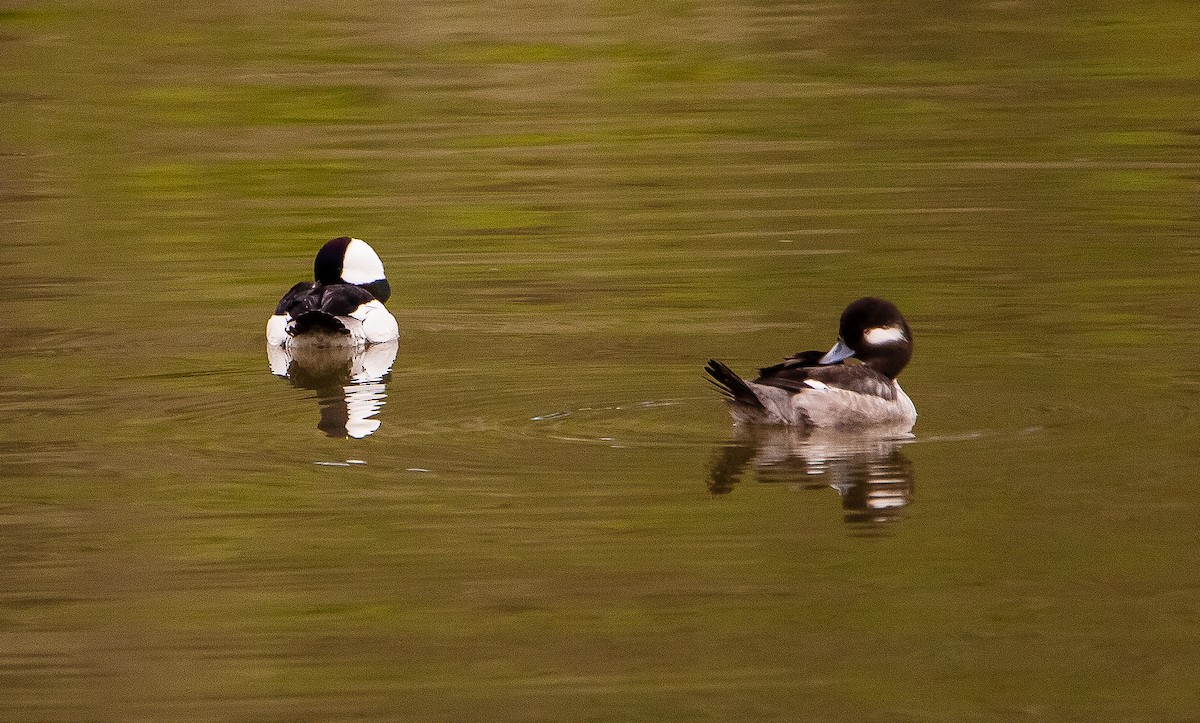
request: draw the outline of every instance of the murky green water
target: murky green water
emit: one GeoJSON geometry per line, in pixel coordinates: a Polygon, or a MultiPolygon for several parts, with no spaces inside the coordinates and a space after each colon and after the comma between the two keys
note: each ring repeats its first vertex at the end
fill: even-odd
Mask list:
{"type": "Polygon", "coordinates": [[[657,719],[940,720],[1184,720],[1200,708],[1200,514],[1197,497],[1200,318],[1198,9],[1191,3],[872,2],[250,4],[24,3],[0,10],[0,258],[6,289],[0,381],[0,718],[7,720],[657,719]],[[700,368],[713,355],[742,370],[833,341],[841,307],[864,293],[896,300],[916,330],[916,358],[901,378],[921,413],[912,441],[887,445],[736,435],[700,368]],[[262,336],[266,316],[326,239],[346,233],[369,240],[386,262],[403,336],[388,375],[312,383],[272,376],[262,336]],[[339,436],[346,394],[378,410],[366,436],[339,436]]]}

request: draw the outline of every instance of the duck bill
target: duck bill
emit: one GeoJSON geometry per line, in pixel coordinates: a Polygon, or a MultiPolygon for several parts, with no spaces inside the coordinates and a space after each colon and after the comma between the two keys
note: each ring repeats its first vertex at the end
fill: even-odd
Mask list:
{"type": "Polygon", "coordinates": [[[850,348],[839,338],[835,346],[817,362],[821,365],[831,365],[842,361],[853,356],[856,353],[850,348]]]}

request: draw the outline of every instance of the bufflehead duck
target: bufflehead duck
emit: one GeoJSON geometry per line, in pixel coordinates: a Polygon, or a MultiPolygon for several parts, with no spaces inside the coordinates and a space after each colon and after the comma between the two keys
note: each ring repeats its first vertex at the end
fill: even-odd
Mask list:
{"type": "Polygon", "coordinates": [[[381,259],[368,244],[359,239],[340,237],[328,241],[316,255],[314,262],[314,282],[301,282],[292,287],[279,302],[267,325],[267,342],[276,346],[300,347],[357,346],[394,341],[399,337],[398,323],[383,305],[391,295],[381,259]]]}
{"type": "Polygon", "coordinates": [[[705,370],[727,399],[731,414],[737,423],[794,425],[800,427],[848,430],[888,426],[898,433],[909,432],[918,417],[914,405],[895,380],[912,356],[913,338],[909,325],[895,305],[882,299],[868,297],[852,302],[841,315],[838,342],[826,353],[807,351],[791,356],[780,363],[760,370],[760,376],[753,381],[745,381],[720,361],[710,360],[705,370]],[[857,358],[862,364],[844,364],[851,357],[857,358]]]}

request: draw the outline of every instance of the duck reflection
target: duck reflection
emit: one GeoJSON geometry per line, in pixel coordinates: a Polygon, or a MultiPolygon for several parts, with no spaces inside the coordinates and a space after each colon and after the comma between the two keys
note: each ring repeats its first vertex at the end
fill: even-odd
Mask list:
{"type": "Polygon", "coordinates": [[[747,470],[753,468],[758,482],[783,483],[802,489],[835,489],[841,497],[845,522],[857,526],[873,526],[893,522],[901,518],[903,509],[913,500],[915,477],[912,462],[901,452],[901,444],[910,434],[879,433],[868,436],[822,433],[819,429],[809,433],[794,428],[776,427],[737,427],[737,437],[718,452],[710,470],[709,489],[714,494],[730,493],[747,470]]]}
{"type": "Polygon", "coordinates": [[[271,373],[286,378],[293,387],[316,391],[320,415],[317,428],[330,437],[364,438],[374,433],[382,423],[374,417],[385,403],[387,382],[398,351],[398,342],[394,341],[356,348],[332,347],[299,349],[283,346],[268,345],[267,350],[271,373]]]}

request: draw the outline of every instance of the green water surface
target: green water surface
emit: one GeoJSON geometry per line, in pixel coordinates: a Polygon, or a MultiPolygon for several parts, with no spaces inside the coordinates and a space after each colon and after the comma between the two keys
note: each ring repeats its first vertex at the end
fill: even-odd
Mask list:
{"type": "Polygon", "coordinates": [[[1200,7],[1190,2],[891,2],[426,2],[164,3],[27,1],[0,6],[0,257],[5,303],[0,360],[0,720],[1193,720],[1200,707],[1200,424],[1200,118],[1200,7]],[[913,326],[917,352],[901,380],[921,413],[911,441],[847,450],[738,434],[700,370],[713,355],[744,372],[801,349],[829,348],[844,304],[867,293],[895,300],[913,326]],[[322,393],[270,374],[262,336],[266,318],[324,241],[343,234],[368,239],[387,265],[402,336],[373,435],[346,439],[321,430],[322,393]]]}

